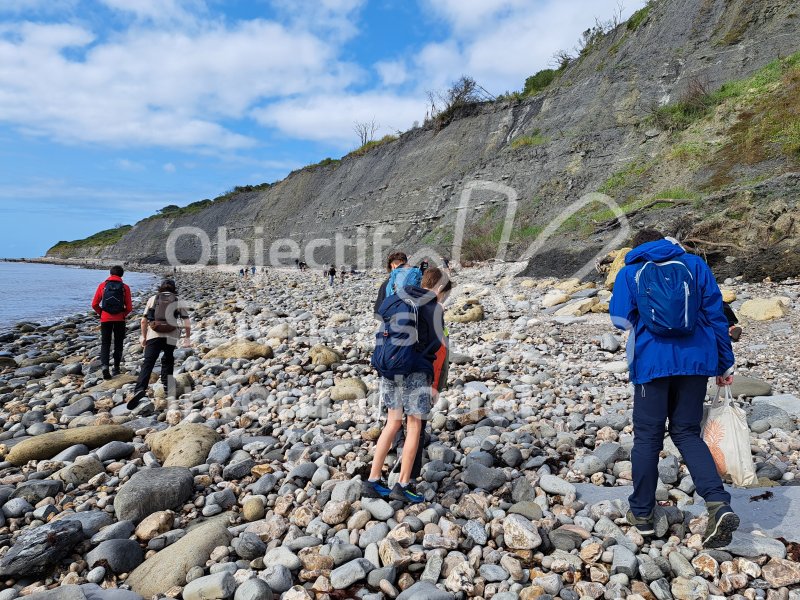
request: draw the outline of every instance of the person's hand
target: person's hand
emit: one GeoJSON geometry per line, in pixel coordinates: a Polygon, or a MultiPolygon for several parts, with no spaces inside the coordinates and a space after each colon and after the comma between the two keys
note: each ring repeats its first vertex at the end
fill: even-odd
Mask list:
{"type": "Polygon", "coordinates": [[[716,383],[718,387],[728,386],[732,385],[734,378],[732,374],[727,376],[716,376],[716,383]]]}
{"type": "Polygon", "coordinates": [[[186,337],[184,337],[182,343],[182,347],[185,348],[191,348],[192,345],[191,342],[190,338],[186,337]]]}
{"type": "Polygon", "coordinates": [[[146,346],[146,337],[143,335],[141,335],[140,338],[140,343],[143,348],[146,346]]]}

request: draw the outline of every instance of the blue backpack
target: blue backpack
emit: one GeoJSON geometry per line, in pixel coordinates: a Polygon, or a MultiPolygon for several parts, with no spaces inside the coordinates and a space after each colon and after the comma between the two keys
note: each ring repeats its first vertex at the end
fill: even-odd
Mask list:
{"type": "Polygon", "coordinates": [[[411,267],[404,266],[393,269],[391,273],[386,288],[386,297],[391,296],[407,286],[414,286],[419,287],[422,280],[422,271],[417,267],[411,267]]]}
{"type": "Polygon", "coordinates": [[[382,377],[391,378],[400,375],[407,375],[418,370],[419,356],[418,307],[410,300],[395,294],[386,298],[379,309],[379,314],[383,320],[383,325],[376,334],[376,345],[371,361],[372,365],[382,377]]]}
{"type": "Polygon", "coordinates": [[[698,286],[688,266],[678,259],[659,263],[648,261],[636,272],[635,279],[637,287],[637,302],[639,315],[647,329],[655,335],[665,337],[678,337],[689,336],[694,332],[699,313],[700,301],[698,286]]]}

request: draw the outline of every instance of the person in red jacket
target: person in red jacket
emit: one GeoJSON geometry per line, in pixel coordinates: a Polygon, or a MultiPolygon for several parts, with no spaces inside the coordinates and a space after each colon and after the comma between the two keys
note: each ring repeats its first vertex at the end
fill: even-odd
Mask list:
{"type": "Polygon", "coordinates": [[[126,328],[125,318],[133,311],[130,287],[122,281],[124,270],[122,266],[113,266],[110,270],[110,276],[97,287],[92,303],[92,308],[100,316],[101,326],[101,350],[100,354],[103,378],[108,379],[119,374],[126,328]],[[113,375],[109,368],[109,363],[112,335],[114,342],[114,364],[113,375]]]}

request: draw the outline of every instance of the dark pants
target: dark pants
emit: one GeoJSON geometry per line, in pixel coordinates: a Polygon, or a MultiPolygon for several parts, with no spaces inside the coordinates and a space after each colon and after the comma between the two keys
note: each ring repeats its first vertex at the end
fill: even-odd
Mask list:
{"type": "Polygon", "coordinates": [[[108,368],[110,363],[111,341],[113,335],[114,345],[113,359],[115,368],[119,368],[122,359],[124,338],[126,331],[126,323],[123,321],[114,321],[112,322],[101,322],[101,348],[100,355],[101,363],[104,369],[108,368]]]}
{"type": "Polygon", "coordinates": [[[146,390],[156,361],[161,353],[164,352],[161,360],[161,381],[165,388],[169,389],[169,384],[174,368],[174,351],[176,346],[168,343],[167,338],[156,338],[147,341],[144,351],[144,357],[140,373],[135,388],[135,392],[140,392],[146,390]]]}
{"type": "Polygon", "coordinates": [[[648,383],[635,385],[633,418],[634,436],[634,446],[631,454],[634,490],[629,500],[631,510],[635,516],[644,517],[650,515],[655,505],[655,491],[659,480],[658,469],[659,454],[663,447],[665,424],[669,420],[668,431],[689,470],[699,495],[707,502],[716,501],[730,503],[730,495],[725,491],[711,454],[701,435],[701,423],[708,378],[703,376],[676,376],[656,379],[648,383]]]}

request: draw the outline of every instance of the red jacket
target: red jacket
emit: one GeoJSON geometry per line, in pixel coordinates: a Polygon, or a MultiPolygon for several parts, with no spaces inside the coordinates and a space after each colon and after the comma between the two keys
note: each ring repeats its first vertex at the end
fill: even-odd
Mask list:
{"type": "Polygon", "coordinates": [[[122,281],[122,277],[111,275],[108,279],[99,285],[95,293],[92,303],[92,308],[100,317],[101,322],[109,322],[124,321],[129,313],[131,313],[133,309],[130,289],[127,284],[123,284],[124,296],[124,312],[115,314],[109,314],[101,309],[101,305],[106,281],[122,281]]]}

